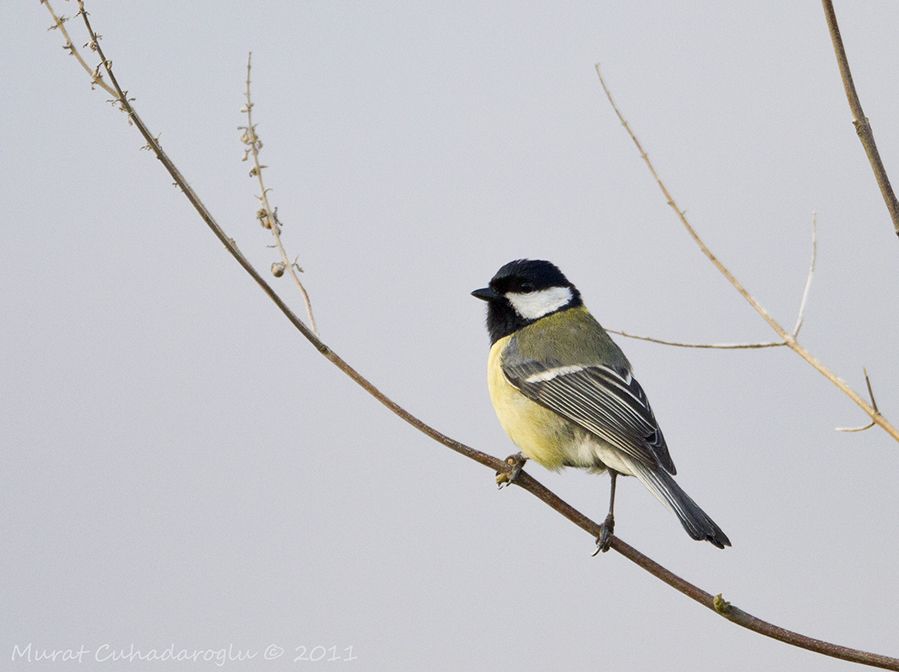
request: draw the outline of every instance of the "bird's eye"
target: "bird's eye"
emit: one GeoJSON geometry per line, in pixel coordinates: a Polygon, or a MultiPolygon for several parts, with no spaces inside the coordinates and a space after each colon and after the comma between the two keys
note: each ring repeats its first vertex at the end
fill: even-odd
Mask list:
{"type": "Polygon", "coordinates": [[[532,283],[528,282],[523,282],[519,287],[519,291],[523,293],[529,293],[534,291],[535,289],[532,283]]]}

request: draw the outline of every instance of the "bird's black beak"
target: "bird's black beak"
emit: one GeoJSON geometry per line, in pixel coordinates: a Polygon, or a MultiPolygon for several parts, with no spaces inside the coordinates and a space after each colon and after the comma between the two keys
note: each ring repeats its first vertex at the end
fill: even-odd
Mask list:
{"type": "Polygon", "coordinates": [[[486,301],[490,301],[495,300],[501,298],[501,294],[497,293],[496,291],[489,287],[478,289],[471,292],[471,295],[479,299],[486,301]]]}

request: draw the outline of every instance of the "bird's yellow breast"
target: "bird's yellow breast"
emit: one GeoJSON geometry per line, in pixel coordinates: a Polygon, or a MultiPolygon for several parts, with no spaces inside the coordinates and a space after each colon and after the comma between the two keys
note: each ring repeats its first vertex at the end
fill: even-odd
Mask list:
{"type": "Polygon", "coordinates": [[[511,384],[503,373],[501,362],[502,353],[512,336],[506,336],[492,345],[488,359],[488,388],[492,404],[502,427],[524,455],[549,469],[558,469],[570,462],[566,455],[566,450],[574,439],[574,429],[568,421],[552,411],[528,399],[511,384]]]}

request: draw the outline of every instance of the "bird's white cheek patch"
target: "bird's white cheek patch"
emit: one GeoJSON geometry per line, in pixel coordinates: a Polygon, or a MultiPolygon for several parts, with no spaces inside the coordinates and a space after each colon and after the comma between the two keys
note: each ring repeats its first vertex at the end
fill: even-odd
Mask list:
{"type": "Polygon", "coordinates": [[[536,319],[559,309],[568,304],[572,297],[571,289],[566,287],[552,287],[542,290],[526,293],[509,292],[505,295],[517,313],[523,318],[531,320],[536,319]]]}

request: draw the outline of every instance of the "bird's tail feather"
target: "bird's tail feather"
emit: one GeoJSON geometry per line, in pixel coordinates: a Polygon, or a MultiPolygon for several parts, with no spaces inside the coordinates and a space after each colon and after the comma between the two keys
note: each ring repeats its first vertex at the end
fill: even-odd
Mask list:
{"type": "Polygon", "coordinates": [[[732,544],[724,532],[664,470],[629,460],[634,474],[653,494],[658,499],[677,516],[687,533],[695,540],[706,540],[721,549],[732,544]]]}

